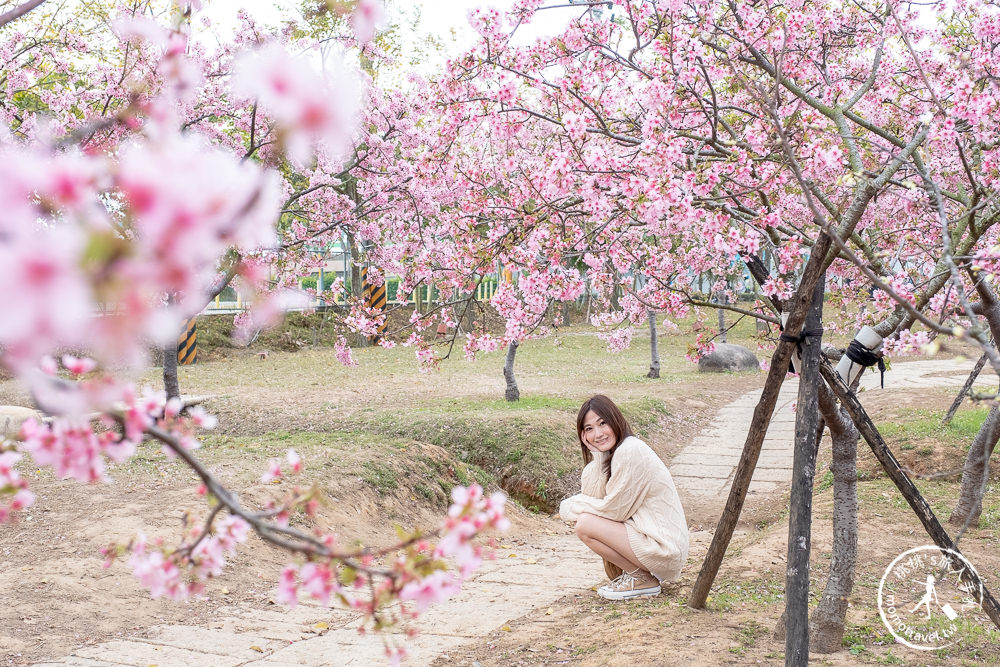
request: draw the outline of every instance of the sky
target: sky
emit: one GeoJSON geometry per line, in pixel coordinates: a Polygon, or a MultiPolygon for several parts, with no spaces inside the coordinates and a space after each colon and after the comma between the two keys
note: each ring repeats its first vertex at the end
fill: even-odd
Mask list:
{"type": "MultiPolygon", "coordinates": [[[[515,0],[397,0],[389,3],[412,18],[419,16],[415,32],[404,30],[401,35],[404,56],[429,36],[437,39],[442,46],[441,52],[420,61],[416,66],[422,74],[429,75],[440,68],[448,57],[459,54],[473,44],[475,37],[466,17],[472,8],[484,6],[493,6],[503,11],[511,7],[515,0]]],[[[253,7],[248,11],[260,22],[266,25],[279,25],[282,15],[287,15],[300,3],[296,0],[253,0],[252,5],[245,0],[205,0],[202,13],[211,19],[216,33],[225,38],[236,24],[236,14],[240,8],[253,7]]],[[[514,43],[530,43],[539,37],[558,34],[572,18],[579,16],[586,10],[582,7],[571,6],[572,0],[552,0],[544,3],[552,8],[538,10],[530,25],[520,27],[514,43]]],[[[916,6],[928,26],[934,22],[934,14],[931,7],[916,6]]],[[[198,34],[197,29],[194,38],[215,42],[213,35],[198,34]]],[[[403,25],[410,22],[403,17],[403,25]]]]}
{"type": "MultiPolygon", "coordinates": [[[[474,35],[467,21],[467,14],[471,9],[481,6],[493,6],[504,11],[514,4],[514,0],[401,0],[395,4],[420,17],[414,35],[404,35],[404,49],[407,41],[415,43],[430,35],[436,38],[445,46],[440,60],[459,53],[473,43],[474,35]]],[[[540,36],[556,34],[572,18],[585,11],[581,7],[563,6],[539,12],[530,25],[521,27],[518,41],[532,41],[540,36]]],[[[236,25],[235,17],[238,10],[249,6],[245,0],[207,0],[201,13],[211,19],[217,33],[223,35],[236,25]]],[[[283,12],[291,10],[298,4],[295,0],[255,0],[250,11],[257,20],[265,24],[275,25],[279,23],[283,12]]],[[[429,69],[441,63],[425,63],[429,69]]],[[[569,0],[564,0],[556,4],[568,5],[569,0]]]]}

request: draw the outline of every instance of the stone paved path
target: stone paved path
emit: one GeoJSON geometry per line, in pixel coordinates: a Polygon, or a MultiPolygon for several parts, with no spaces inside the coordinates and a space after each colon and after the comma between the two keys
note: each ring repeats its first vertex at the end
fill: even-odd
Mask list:
{"type": "MultiPolygon", "coordinates": [[[[676,485],[682,495],[720,497],[722,503],[729,491],[736,465],[740,458],[753,413],[761,394],[759,389],[748,393],[721,409],[711,424],[671,461],[670,470],[676,485]]],[[[788,487],[791,480],[795,415],[793,409],[797,397],[798,381],[790,378],[783,384],[749,489],[748,495],[771,493],[788,487]]],[[[950,386],[961,387],[975,363],[971,360],[931,360],[896,363],[886,375],[886,390],[950,386]]],[[[866,391],[879,391],[879,373],[865,372],[860,386],[866,391]]],[[[991,373],[985,372],[977,381],[976,386],[984,388],[995,382],[991,373]]]]}
{"type": "MultiPolygon", "coordinates": [[[[385,664],[383,644],[378,636],[358,634],[359,615],[349,611],[301,604],[295,609],[244,607],[227,608],[212,627],[167,625],[151,628],[144,636],[82,647],[60,661],[41,664],[86,667],[130,665],[140,667],[198,666],[233,667],[240,665],[275,667],[334,665],[352,666],[385,664]]],[[[416,622],[421,634],[406,643],[412,665],[424,665],[536,609],[547,607],[571,590],[586,590],[604,578],[603,568],[582,544],[569,534],[551,534],[527,543],[509,542],[468,581],[459,595],[447,604],[433,607],[416,622]]],[[[670,468],[682,498],[696,496],[717,498],[722,507],[760,391],[749,392],[720,410],[713,422],[673,459],[670,468]]],[[[796,383],[786,383],[765,441],[750,493],[765,494],[782,490],[790,484],[796,383]]],[[[931,360],[896,364],[886,377],[887,389],[962,385],[973,361],[931,360]]],[[[878,388],[878,374],[866,374],[862,385],[870,390],[878,388]]],[[[691,551],[702,548],[707,534],[696,537],[691,551]]],[[[983,387],[994,381],[985,377],[983,387]]]]}

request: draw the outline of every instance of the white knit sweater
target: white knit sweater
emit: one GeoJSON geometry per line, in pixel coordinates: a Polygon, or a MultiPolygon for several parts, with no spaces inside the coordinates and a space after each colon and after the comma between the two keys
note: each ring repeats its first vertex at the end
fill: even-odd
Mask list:
{"type": "Polygon", "coordinates": [[[602,467],[606,453],[597,452],[591,462],[585,466],[581,478],[581,493],[562,500],[559,513],[563,521],[574,522],[585,512],[625,524],[629,543],[642,566],[662,581],[677,580],[688,555],[689,537],[685,516],[675,487],[667,467],[646,443],[635,437],[628,437],[618,446],[611,463],[611,477],[606,481],[602,467]]]}

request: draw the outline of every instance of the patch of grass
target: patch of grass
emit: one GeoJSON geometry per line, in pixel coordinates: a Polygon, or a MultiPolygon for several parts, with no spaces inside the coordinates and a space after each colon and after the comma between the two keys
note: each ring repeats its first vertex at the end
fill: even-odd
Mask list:
{"type": "Polygon", "coordinates": [[[750,648],[755,647],[758,639],[770,633],[769,628],[757,621],[751,619],[740,624],[740,626],[737,638],[743,647],[750,648]]]}
{"type": "MultiPolygon", "coordinates": [[[[432,444],[444,448],[455,458],[494,477],[511,497],[526,507],[534,506],[548,512],[556,510],[556,503],[576,482],[582,462],[575,430],[576,401],[553,396],[538,396],[531,400],[509,404],[501,399],[456,399],[418,407],[405,413],[371,408],[361,412],[349,422],[353,431],[375,434],[387,438],[403,438],[432,444]]],[[[645,397],[621,402],[621,408],[637,431],[651,428],[668,411],[662,400],[645,397]]],[[[459,469],[454,471],[462,484],[468,483],[459,469]]]]}
{"type": "Polygon", "coordinates": [[[987,408],[973,408],[958,412],[947,426],[942,427],[940,423],[942,415],[936,411],[921,409],[909,410],[895,420],[879,423],[879,429],[884,438],[898,442],[901,448],[905,449],[912,441],[930,438],[938,439],[944,444],[967,446],[979,430],[988,412],[987,408]]]}
{"type": "Polygon", "coordinates": [[[893,654],[890,648],[885,654],[880,656],[877,660],[877,664],[894,665],[904,665],[907,663],[903,659],[893,654]]]}
{"type": "MultiPolygon", "coordinates": [[[[252,345],[254,349],[293,351],[312,346],[334,346],[338,334],[330,322],[330,316],[322,311],[306,315],[295,312],[288,312],[280,326],[262,331],[252,345]]],[[[200,357],[213,358],[226,355],[227,351],[240,347],[233,341],[234,319],[231,315],[202,315],[197,318],[197,334],[200,357]]]]}
{"type": "Polygon", "coordinates": [[[739,606],[766,606],[783,599],[784,595],[784,582],[776,579],[763,578],[755,580],[735,582],[731,581],[720,582],[709,597],[707,603],[712,609],[719,611],[728,611],[739,606]]]}
{"type": "Polygon", "coordinates": [[[264,433],[257,436],[229,436],[212,434],[203,440],[202,456],[207,464],[233,459],[234,452],[239,455],[248,474],[258,476],[270,457],[282,460],[286,451],[292,447],[302,456],[307,476],[317,471],[332,472],[360,478],[382,497],[410,487],[414,495],[438,507],[447,507],[450,501],[450,491],[456,484],[466,485],[475,482],[486,488],[495,487],[496,481],[491,475],[474,465],[455,460],[446,450],[422,444],[409,439],[355,431],[337,431],[325,432],[301,431],[293,433],[280,431],[264,433]]]}
{"type": "Polygon", "coordinates": [[[816,486],[815,491],[818,493],[826,490],[832,487],[834,483],[834,476],[832,470],[827,469],[821,479],[816,486]]]}
{"type": "Polygon", "coordinates": [[[1000,528],[1000,500],[995,496],[996,488],[994,485],[988,485],[984,495],[983,508],[980,519],[980,528],[988,530],[995,530],[1000,528]]]}
{"type": "Polygon", "coordinates": [[[367,461],[362,463],[361,477],[364,481],[372,486],[379,495],[385,495],[399,487],[396,477],[396,472],[392,467],[375,461],[367,461]]]}

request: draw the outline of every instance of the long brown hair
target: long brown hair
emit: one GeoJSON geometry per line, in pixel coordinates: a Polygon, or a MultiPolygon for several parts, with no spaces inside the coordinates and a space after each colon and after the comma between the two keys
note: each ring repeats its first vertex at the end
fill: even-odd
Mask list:
{"type": "Polygon", "coordinates": [[[584,443],[582,436],[586,416],[591,410],[611,427],[616,439],[614,447],[609,450],[608,455],[603,464],[603,469],[606,479],[610,479],[611,469],[611,461],[616,450],[624,439],[634,434],[625,417],[615,403],[605,395],[598,394],[585,401],[578,412],[577,423],[578,436],[585,466],[593,460],[593,454],[584,443]]]}

